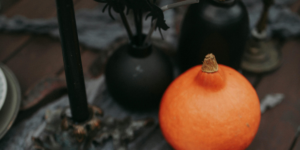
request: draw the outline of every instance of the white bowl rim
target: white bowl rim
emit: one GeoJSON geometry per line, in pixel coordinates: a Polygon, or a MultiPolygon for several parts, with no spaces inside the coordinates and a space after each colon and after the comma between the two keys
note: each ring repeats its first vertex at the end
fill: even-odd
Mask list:
{"type": "Polygon", "coordinates": [[[1,68],[0,69],[0,87],[1,85],[3,90],[0,94],[0,95],[3,94],[3,96],[0,96],[0,111],[3,106],[6,98],[7,92],[7,81],[5,76],[1,68]]]}

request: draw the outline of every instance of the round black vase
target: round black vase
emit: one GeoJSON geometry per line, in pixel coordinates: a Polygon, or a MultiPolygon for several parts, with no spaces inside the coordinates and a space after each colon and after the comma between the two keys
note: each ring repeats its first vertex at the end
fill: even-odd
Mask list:
{"type": "Polygon", "coordinates": [[[173,68],[172,64],[167,56],[161,51],[151,45],[146,45],[137,47],[133,44],[126,44],[117,49],[109,59],[106,66],[105,73],[107,87],[114,100],[124,107],[130,110],[137,111],[152,110],[150,109],[158,108],[161,98],[165,90],[173,79],[173,68]]]}
{"type": "Polygon", "coordinates": [[[216,56],[218,63],[226,65],[238,70],[240,67],[242,57],[249,35],[249,20],[247,11],[243,3],[239,0],[227,0],[223,1],[215,0],[201,0],[198,4],[194,4],[189,6],[182,24],[181,33],[178,46],[178,61],[181,71],[184,71],[196,65],[201,64],[203,60],[208,53],[212,53],[216,56]]]}

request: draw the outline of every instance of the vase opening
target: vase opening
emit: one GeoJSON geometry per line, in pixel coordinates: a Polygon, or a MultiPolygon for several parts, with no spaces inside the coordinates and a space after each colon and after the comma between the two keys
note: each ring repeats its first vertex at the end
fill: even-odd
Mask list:
{"type": "MultiPolygon", "coordinates": [[[[128,45],[128,53],[132,56],[138,58],[142,58],[146,57],[150,55],[152,50],[152,44],[150,43],[145,43],[141,45],[139,44],[141,40],[137,35],[135,35],[131,42],[128,45]]],[[[146,37],[145,33],[144,35],[143,33],[142,40],[143,41],[144,41],[146,37]]]]}

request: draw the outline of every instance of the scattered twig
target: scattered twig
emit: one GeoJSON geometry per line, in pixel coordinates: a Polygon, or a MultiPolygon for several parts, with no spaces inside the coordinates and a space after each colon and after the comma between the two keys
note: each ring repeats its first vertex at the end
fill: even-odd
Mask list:
{"type": "Polygon", "coordinates": [[[293,150],[293,149],[295,146],[300,134],[300,126],[298,126],[296,134],[292,143],[289,149],[289,150],[293,150]]]}
{"type": "Polygon", "coordinates": [[[141,32],[140,34],[140,29],[141,27],[140,26],[139,15],[137,10],[134,10],[134,20],[136,28],[136,34],[138,38],[138,40],[136,44],[139,45],[140,45],[140,40],[141,42],[140,36],[141,32]]]}

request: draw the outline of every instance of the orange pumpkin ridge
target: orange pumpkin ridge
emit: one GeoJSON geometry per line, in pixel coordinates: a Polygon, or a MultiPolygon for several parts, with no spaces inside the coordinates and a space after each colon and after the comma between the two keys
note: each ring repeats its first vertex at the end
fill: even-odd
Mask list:
{"type": "Polygon", "coordinates": [[[259,100],[255,90],[246,78],[242,76],[239,72],[229,67],[222,65],[218,65],[213,55],[209,55],[204,61],[203,65],[196,66],[190,69],[181,75],[172,82],[167,89],[164,94],[161,102],[159,114],[159,120],[161,129],[165,138],[174,149],[181,150],[242,150],[247,148],[252,141],[258,129],[261,115],[259,100]]]}

